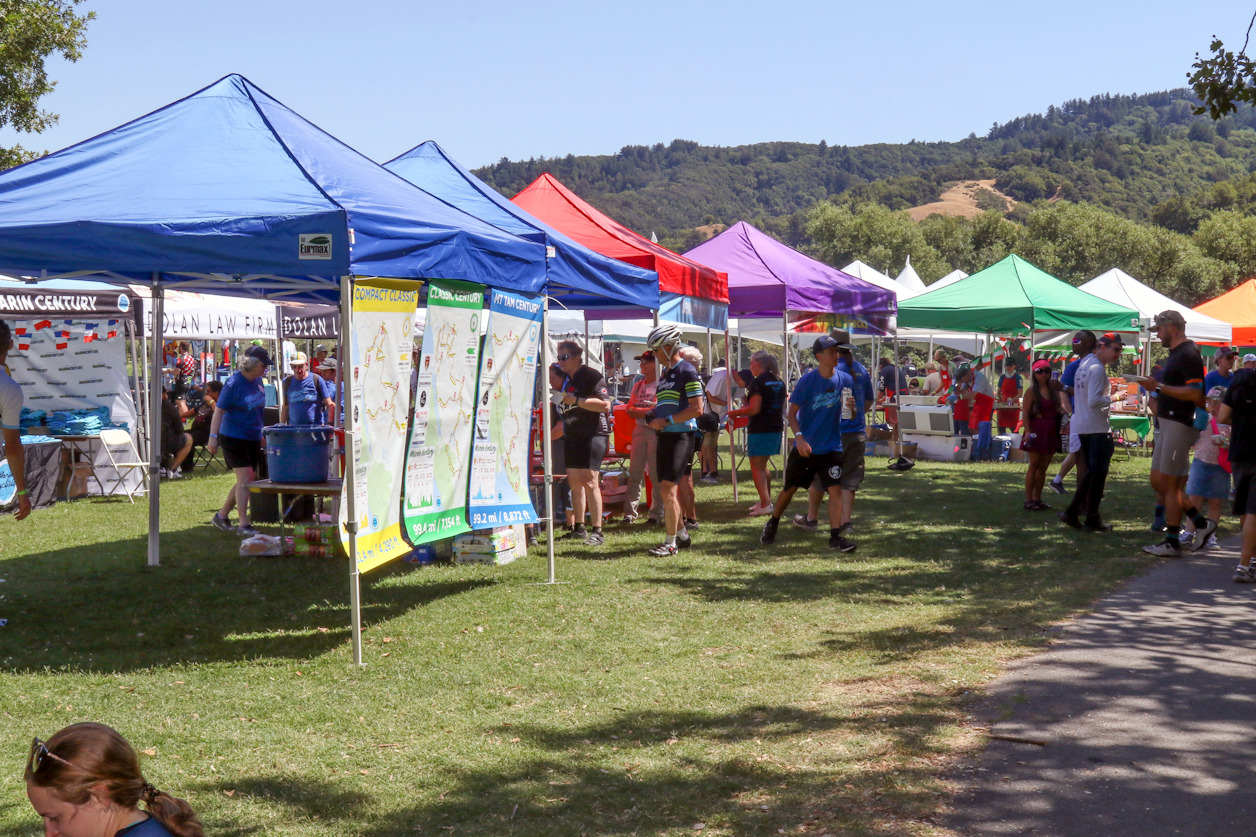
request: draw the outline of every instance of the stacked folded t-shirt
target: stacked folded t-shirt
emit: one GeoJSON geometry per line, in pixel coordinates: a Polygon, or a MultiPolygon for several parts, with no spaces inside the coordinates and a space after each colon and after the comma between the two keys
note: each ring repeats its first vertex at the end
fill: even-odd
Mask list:
{"type": "Polygon", "coordinates": [[[47,423],[49,435],[58,436],[71,435],[76,436],[96,436],[104,429],[110,426],[111,415],[108,407],[99,407],[92,409],[66,410],[53,411],[47,423]]]}

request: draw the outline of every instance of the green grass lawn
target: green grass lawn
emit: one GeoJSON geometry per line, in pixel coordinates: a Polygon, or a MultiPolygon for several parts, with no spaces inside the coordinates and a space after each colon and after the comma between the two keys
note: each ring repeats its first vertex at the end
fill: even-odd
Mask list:
{"type": "Polygon", "coordinates": [[[163,484],[163,567],[145,568],[147,505],[87,499],[36,512],[26,522],[0,521],[0,654],[0,835],[39,834],[19,776],[30,738],[89,718],[113,725],[141,749],[150,781],[193,802],[214,835],[609,835],[705,833],[737,835],[940,834],[930,823],[948,802],[945,770],[953,757],[980,744],[963,725],[963,708],[1008,659],[1043,647],[1044,629],[1149,566],[1136,550],[1149,540],[1148,459],[1115,464],[1104,509],[1118,531],[1100,536],[1066,529],[1049,513],[1021,511],[1023,465],[921,465],[901,476],[873,460],[855,512],[857,552],[839,557],[827,549],[827,529],[814,536],[786,524],[771,549],[756,541],[762,520],[743,517],[750,493],[734,505],[728,484],[698,488],[702,523],[694,548],[666,561],[646,556],[658,530],[611,526],[603,552],[619,561],[582,561],[583,546],[559,546],[557,586],[532,586],[546,576],[543,550],[507,567],[392,566],[363,578],[365,669],[349,665],[347,568],[335,560],[240,558],[237,539],[206,524],[231,482],[224,476],[163,484]]]}

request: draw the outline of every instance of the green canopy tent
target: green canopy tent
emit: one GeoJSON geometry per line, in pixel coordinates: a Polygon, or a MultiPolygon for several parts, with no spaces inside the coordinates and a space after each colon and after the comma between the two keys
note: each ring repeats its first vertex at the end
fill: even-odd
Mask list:
{"type": "Polygon", "coordinates": [[[1018,256],[1011,255],[985,269],[948,286],[899,302],[898,327],[919,328],[1007,335],[1026,335],[1031,332],[1088,329],[1099,334],[1110,331],[1137,332],[1141,329],[1137,311],[1106,301],[1055,278],[1018,256]]]}

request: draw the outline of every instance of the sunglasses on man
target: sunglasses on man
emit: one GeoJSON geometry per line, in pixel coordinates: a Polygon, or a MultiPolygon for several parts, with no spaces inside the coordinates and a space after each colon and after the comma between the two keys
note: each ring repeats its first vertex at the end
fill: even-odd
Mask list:
{"type": "Polygon", "coordinates": [[[561,354],[556,356],[556,359],[561,362],[566,361],[573,357],[573,355],[567,354],[561,354]]]}

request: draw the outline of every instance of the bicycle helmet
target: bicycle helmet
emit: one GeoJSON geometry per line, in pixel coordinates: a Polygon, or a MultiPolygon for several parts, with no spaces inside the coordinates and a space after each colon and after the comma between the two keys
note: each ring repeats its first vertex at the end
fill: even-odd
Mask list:
{"type": "Polygon", "coordinates": [[[683,336],[680,327],[674,323],[660,323],[651,330],[646,338],[646,347],[651,350],[656,350],[665,345],[675,346],[681,344],[683,336]]]}

